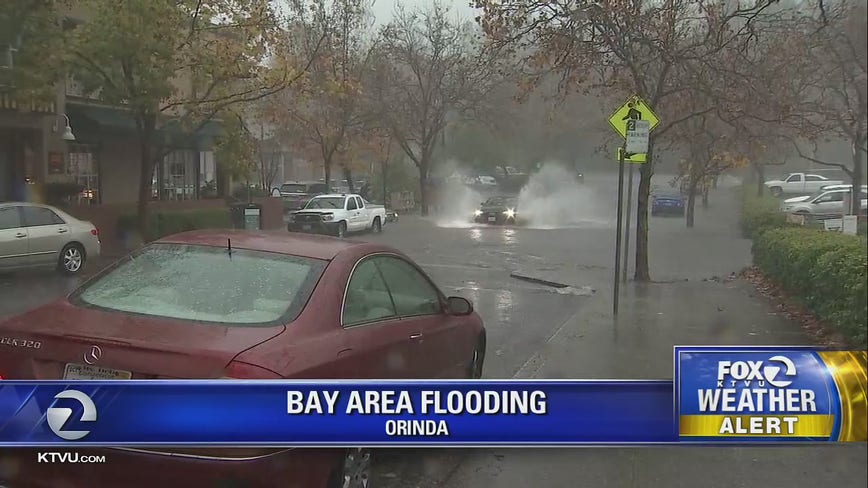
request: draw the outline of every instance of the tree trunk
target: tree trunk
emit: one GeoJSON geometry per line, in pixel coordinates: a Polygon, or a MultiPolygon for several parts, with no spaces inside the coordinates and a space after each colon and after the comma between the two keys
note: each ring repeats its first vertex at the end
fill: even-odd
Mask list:
{"type": "Polygon", "coordinates": [[[709,207],[709,194],[711,186],[707,184],[703,184],[702,199],[702,205],[704,209],[710,208],[709,207]]]}
{"type": "Polygon", "coordinates": [[[759,199],[763,196],[765,188],[764,182],[765,180],[765,175],[764,166],[761,164],[754,164],[754,168],[757,178],[757,191],[756,195],[759,199]]]}
{"type": "Polygon", "coordinates": [[[346,178],[349,190],[349,193],[355,193],[354,184],[352,178],[352,172],[350,168],[346,164],[342,164],[341,167],[344,179],[346,178]]]}
{"type": "Polygon", "coordinates": [[[429,202],[431,190],[430,186],[428,164],[427,160],[423,160],[419,166],[420,184],[420,198],[421,216],[429,216],[429,202]]]}
{"type": "Polygon", "coordinates": [[[155,166],[155,162],[153,154],[152,139],[156,124],[156,116],[145,116],[140,122],[139,133],[140,169],[137,208],[137,226],[142,243],[150,241],[149,216],[149,203],[152,197],[152,182],[155,166]]]}
{"type": "Polygon", "coordinates": [[[695,178],[691,177],[688,189],[688,198],[686,212],[686,226],[693,229],[695,221],[695,206],[697,189],[698,185],[695,178]]]}
{"type": "Polygon", "coordinates": [[[331,160],[331,156],[324,156],[323,165],[323,176],[325,185],[329,188],[329,191],[331,191],[330,180],[331,182],[331,166],[332,162],[331,160]]]}
{"type": "Polygon", "coordinates": [[[385,159],[381,163],[382,190],[383,194],[383,206],[390,206],[390,200],[388,196],[387,171],[388,164],[385,159]]]}
{"type": "Polygon", "coordinates": [[[649,197],[651,186],[651,179],[653,175],[653,140],[649,145],[648,152],[646,156],[647,162],[643,164],[640,173],[640,182],[637,193],[637,211],[635,264],[634,281],[641,282],[647,282],[651,281],[649,265],[648,232],[649,197]]]}
{"type": "Polygon", "coordinates": [[[713,189],[717,189],[719,176],[714,176],[712,180],[712,187],[713,189]]]}
{"type": "Polygon", "coordinates": [[[851,144],[851,154],[853,166],[852,177],[852,187],[850,203],[850,215],[860,215],[862,210],[861,205],[862,196],[860,190],[863,178],[862,157],[862,153],[860,141],[853,141],[851,144]]]}

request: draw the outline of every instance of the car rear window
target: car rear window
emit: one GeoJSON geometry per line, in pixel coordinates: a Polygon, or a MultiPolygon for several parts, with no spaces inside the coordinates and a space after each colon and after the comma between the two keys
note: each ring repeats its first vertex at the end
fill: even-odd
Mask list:
{"type": "Polygon", "coordinates": [[[304,306],[325,266],[323,261],[281,254],[235,249],[202,246],[154,244],[129,257],[75,292],[71,298],[74,304],[114,311],[175,319],[243,326],[272,325],[293,320],[304,306]]]}
{"type": "Polygon", "coordinates": [[[301,184],[285,184],[280,187],[280,191],[286,193],[307,193],[307,185],[301,184]]]}

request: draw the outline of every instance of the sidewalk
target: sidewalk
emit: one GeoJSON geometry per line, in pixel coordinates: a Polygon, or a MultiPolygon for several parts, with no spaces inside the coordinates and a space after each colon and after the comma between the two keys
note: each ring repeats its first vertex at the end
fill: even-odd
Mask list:
{"type": "MultiPolygon", "coordinates": [[[[715,193],[710,210],[697,210],[697,228],[685,230],[683,221],[651,222],[652,277],[668,282],[649,284],[629,283],[623,287],[618,318],[612,316],[612,287],[599,290],[591,303],[567,321],[515,375],[520,378],[672,379],[673,345],[774,345],[811,344],[798,325],[777,314],[749,283],[728,276],[750,263],[750,243],[738,235],[736,204],[733,193],[723,188],[715,193]]],[[[423,472],[395,475],[402,480],[397,486],[467,488],[486,486],[505,488],[641,487],[662,488],[802,487],[833,486],[843,488],[866,486],[866,445],[763,448],[664,448],[443,450],[419,454],[423,472]]],[[[547,275],[548,280],[580,281],[568,269],[547,275]]],[[[611,268],[599,272],[611,273],[611,268]]]]}

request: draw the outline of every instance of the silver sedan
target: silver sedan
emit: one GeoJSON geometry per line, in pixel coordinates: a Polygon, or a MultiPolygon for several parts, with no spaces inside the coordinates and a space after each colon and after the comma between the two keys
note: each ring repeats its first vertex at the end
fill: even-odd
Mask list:
{"type": "Polygon", "coordinates": [[[92,223],[80,220],[54,207],[34,203],[2,202],[0,206],[0,271],[9,271],[26,269],[55,267],[61,272],[67,274],[76,274],[80,272],[87,258],[100,256],[99,232],[92,223]]]}

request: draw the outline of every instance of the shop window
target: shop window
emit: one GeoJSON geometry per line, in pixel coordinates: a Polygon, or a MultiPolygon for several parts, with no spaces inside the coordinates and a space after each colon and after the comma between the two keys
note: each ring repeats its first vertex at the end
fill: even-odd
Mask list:
{"type": "Polygon", "coordinates": [[[197,183],[198,175],[195,163],[195,152],[188,150],[176,150],[166,155],[161,166],[162,185],[156,187],[160,188],[159,199],[164,200],[189,200],[197,198],[197,183]]]}
{"type": "Polygon", "coordinates": [[[210,151],[200,152],[199,163],[199,192],[200,198],[217,198],[217,186],[216,165],[214,153],[210,151]]]}
{"type": "Polygon", "coordinates": [[[82,191],[78,195],[73,196],[72,200],[79,205],[96,204],[100,203],[101,196],[99,190],[99,167],[96,148],[92,145],[78,144],[70,144],[69,149],[69,163],[67,166],[67,174],[74,183],[82,187],[82,191]]]}

